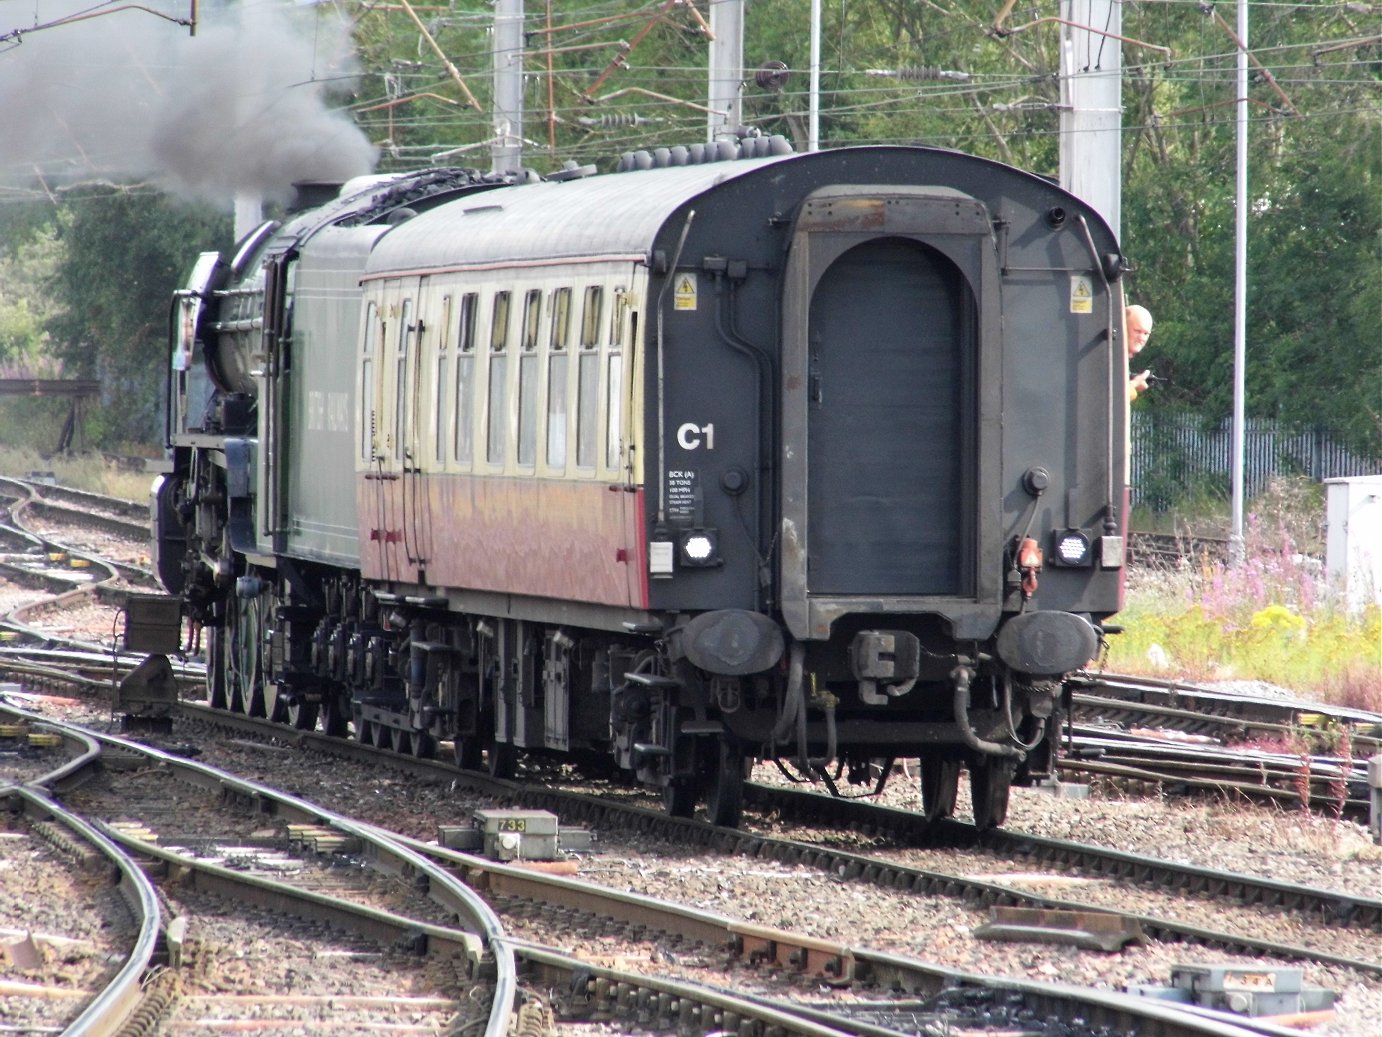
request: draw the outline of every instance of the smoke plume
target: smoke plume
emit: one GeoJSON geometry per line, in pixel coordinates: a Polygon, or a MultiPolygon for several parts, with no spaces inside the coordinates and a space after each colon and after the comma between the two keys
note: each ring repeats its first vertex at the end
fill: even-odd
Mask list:
{"type": "MultiPolygon", "coordinates": [[[[46,1],[35,6],[8,4],[0,9],[0,183],[9,188],[54,190],[73,183],[142,178],[179,193],[220,201],[241,193],[283,198],[296,180],[339,180],[371,170],[377,153],[348,116],[330,108],[331,98],[347,88],[354,68],[347,26],[332,5],[290,7],[278,2],[231,6],[203,2],[195,37],[188,28],[130,5],[46,1]],[[111,13],[41,29],[69,13],[103,11],[111,13]],[[26,14],[40,23],[5,24],[26,14]]],[[[156,0],[141,5],[186,20],[193,7],[189,0],[156,0]]]]}

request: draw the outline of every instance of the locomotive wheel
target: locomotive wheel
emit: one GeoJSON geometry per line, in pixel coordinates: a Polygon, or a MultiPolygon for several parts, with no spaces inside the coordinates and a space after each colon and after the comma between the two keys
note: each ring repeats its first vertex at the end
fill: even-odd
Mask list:
{"type": "Polygon", "coordinates": [[[276,684],[267,684],[264,689],[265,713],[268,719],[275,723],[283,724],[288,723],[289,707],[284,696],[276,684]]]}
{"type": "Polygon", "coordinates": [[[265,714],[262,692],[256,704],[253,689],[247,686],[237,674],[232,673],[229,678],[229,711],[236,714],[263,718],[265,714]]]}
{"type": "Polygon", "coordinates": [[[226,638],[224,629],[211,627],[206,630],[207,653],[206,678],[208,701],[211,708],[223,710],[228,709],[226,662],[226,638]]]}
{"type": "Polygon", "coordinates": [[[720,740],[716,764],[710,776],[706,792],[706,803],[708,818],[712,824],[727,827],[737,827],[743,816],[743,788],[745,776],[745,758],[739,745],[731,738],[727,736],[720,740]]]}
{"type": "Polygon", "coordinates": [[[999,827],[1006,818],[1012,781],[1016,768],[1015,763],[1009,758],[987,757],[970,765],[971,791],[975,826],[982,829],[999,827]]]}
{"type": "Polygon", "coordinates": [[[920,761],[920,777],[923,814],[928,822],[953,816],[958,792],[961,764],[960,760],[931,755],[922,757],[920,761]]]}
{"type": "Polygon", "coordinates": [[[238,684],[228,681],[228,687],[226,696],[227,700],[226,708],[231,714],[246,715],[246,705],[243,699],[242,691],[238,684]]]}
{"type": "Polygon", "coordinates": [[[227,691],[231,712],[263,719],[267,714],[262,674],[262,659],[258,620],[259,612],[257,599],[234,599],[227,615],[225,660],[227,691]]]}
{"type": "Polygon", "coordinates": [[[294,729],[302,731],[310,731],[316,728],[319,712],[319,707],[317,703],[299,700],[286,707],[286,720],[294,729]]]}

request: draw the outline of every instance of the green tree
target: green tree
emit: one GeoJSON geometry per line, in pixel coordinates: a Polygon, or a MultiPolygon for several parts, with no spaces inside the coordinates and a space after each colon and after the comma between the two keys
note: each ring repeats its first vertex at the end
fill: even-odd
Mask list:
{"type": "Polygon", "coordinates": [[[17,219],[5,221],[14,229],[6,241],[7,251],[0,255],[0,362],[11,376],[58,376],[60,366],[49,350],[45,324],[58,307],[51,282],[61,254],[55,226],[20,210],[32,210],[37,207],[11,206],[17,219]]]}
{"type": "Polygon", "coordinates": [[[162,431],[167,322],[170,298],[200,251],[227,244],[230,219],[221,214],[179,203],[164,196],[102,187],[68,195],[59,215],[64,253],[56,273],[57,289],[67,308],[48,323],[54,346],[68,376],[98,378],[104,384],[102,407],[90,416],[89,434],[101,446],[157,443],[162,431]]]}
{"type": "MultiPolygon", "coordinates": [[[[1249,415],[1323,426],[1360,453],[1382,457],[1382,353],[1377,328],[1381,307],[1382,139],[1376,95],[1379,48],[1342,8],[1301,5],[1253,14],[1254,69],[1249,92],[1246,402],[1249,415]]],[[[1175,61],[1131,67],[1125,79],[1124,248],[1136,264],[1130,279],[1134,297],[1154,310],[1158,326],[1147,360],[1166,381],[1145,398],[1147,408],[1188,407],[1214,425],[1231,413],[1234,340],[1236,118],[1233,35],[1212,8],[1168,12],[1163,5],[1128,5],[1124,27],[1129,36],[1171,42],[1175,61]]]]}

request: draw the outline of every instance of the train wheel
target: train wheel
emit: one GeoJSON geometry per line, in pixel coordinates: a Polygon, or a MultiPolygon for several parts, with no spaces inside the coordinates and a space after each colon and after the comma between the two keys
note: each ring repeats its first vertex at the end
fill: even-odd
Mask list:
{"type": "Polygon", "coordinates": [[[484,764],[482,747],[478,739],[472,736],[463,736],[457,735],[453,743],[453,760],[457,767],[472,770],[481,770],[484,764]]]}
{"type": "Polygon", "coordinates": [[[961,760],[934,756],[923,756],[920,761],[920,778],[923,813],[928,822],[953,816],[957,798],[961,765],[961,760]]]}
{"type": "Polygon", "coordinates": [[[999,827],[1006,818],[1012,781],[1017,766],[1010,758],[986,757],[976,763],[971,763],[970,768],[974,821],[976,827],[983,829],[999,827]]]}
{"type": "Polygon", "coordinates": [[[737,742],[727,736],[719,740],[718,759],[707,784],[706,797],[707,814],[712,824],[727,827],[737,827],[743,816],[743,789],[745,774],[745,758],[737,742]]]}
{"type": "Polygon", "coordinates": [[[332,737],[346,737],[349,729],[350,713],[348,706],[344,704],[340,698],[334,695],[326,698],[323,705],[323,729],[325,734],[332,737]]]}
{"type": "Polygon", "coordinates": [[[696,781],[685,778],[673,778],[663,787],[662,794],[664,810],[671,816],[689,818],[694,815],[698,794],[696,781]]]}
{"type": "Polygon", "coordinates": [[[487,769],[492,777],[503,779],[511,779],[516,775],[517,767],[517,749],[512,743],[496,741],[488,747],[487,769]]]}

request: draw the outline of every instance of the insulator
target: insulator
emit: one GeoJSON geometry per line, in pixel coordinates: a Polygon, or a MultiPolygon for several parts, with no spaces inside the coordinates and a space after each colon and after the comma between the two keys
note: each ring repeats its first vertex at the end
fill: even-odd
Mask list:
{"type": "Polygon", "coordinates": [[[914,81],[923,81],[942,80],[962,82],[968,82],[971,76],[967,73],[942,69],[932,66],[927,67],[909,67],[894,69],[868,69],[865,74],[914,81]]]}
{"type": "Polygon", "coordinates": [[[790,77],[790,70],[784,62],[774,60],[763,63],[755,73],[754,79],[757,86],[762,89],[779,90],[786,84],[790,77]]]}
{"type": "Polygon", "coordinates": [[[646,124],[651,121],[635,113],[618,113],[614,114],[607,114],[596,117],[578,117],[577,121],[580,125],[591,128],[609,128],[634,127],[646,124]]]}

